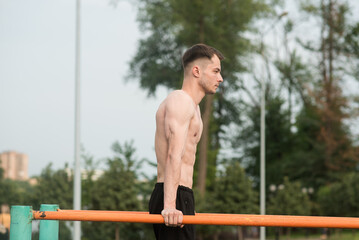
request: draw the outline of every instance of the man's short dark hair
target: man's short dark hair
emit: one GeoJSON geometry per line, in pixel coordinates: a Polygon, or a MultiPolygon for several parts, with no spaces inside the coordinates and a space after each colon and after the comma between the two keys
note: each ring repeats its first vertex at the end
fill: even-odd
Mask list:
{"type": "Polygon", "coordinates": [[[188,64],[198,59],[202,58],[206,58],[210,60],[215,54],[220,59],[218,60],[223,60],[224,58],[223,54],[221,52],[214,48],[205,44],[198,44],[194,45],[185,52],[182,58],[182,63],[184,71],[188,64]]]}

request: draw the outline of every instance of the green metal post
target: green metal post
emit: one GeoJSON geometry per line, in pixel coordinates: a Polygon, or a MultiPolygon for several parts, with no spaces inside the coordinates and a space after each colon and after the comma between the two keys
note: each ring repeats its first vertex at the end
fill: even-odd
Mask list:
{"type": "MultiPolygon", "coordinates": [[[[59,221],[57,220],[40,220],[40,227],[39,240],[58,240],[59,236],[59,221]]],[[[41,204],[40,211],[57,211],[58,208],[59,210],[59,206],[55,204],[41,204]]]]}
{"type": "Polygon", "coordinates": [[[32,207],[30,206],[12,206],[11,209],[11,214],[10,235],[10,240],[31,240],[32,226],[32,207]]]}

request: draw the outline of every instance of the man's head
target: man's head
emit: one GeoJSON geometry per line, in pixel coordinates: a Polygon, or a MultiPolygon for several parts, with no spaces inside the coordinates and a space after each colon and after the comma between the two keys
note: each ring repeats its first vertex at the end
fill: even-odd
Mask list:
{"type": "Polygon", "coordinates": [[[185,52],[182,58],[182,63],[185,74],[188,69],[188,66],[195,61],[199,59],[206,59],[211,60],[211,59],[215,54],[220,59],[218,60],[223,60],[224,58],[223,54],[216,49],[205,44],[197,44],[195,45],[194,45],[185,52]]]}
{"type": "Polygon", "coordinates": [[[215,93],[220,83],[224,81],[221,75],[221,66],[220,61],[224,59],[224,57],[221,52],[214,48],[204,44],[196,44],[187,50],[184,54],[182,58],[182,62],[184,70],[184,74],[185,78],[193,78],[198,79],[198,84],[203,90],[206,94],[211,94],[215,93]]]}

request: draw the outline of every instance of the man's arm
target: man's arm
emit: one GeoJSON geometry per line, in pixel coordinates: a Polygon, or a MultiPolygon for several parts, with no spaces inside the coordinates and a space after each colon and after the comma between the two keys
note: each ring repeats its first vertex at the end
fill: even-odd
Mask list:
{"type": "Polygon", "coordinates": [[[193,103],[186,97],[181,94],[177,94],[169,98],[166,106],[165,127],[166,138],[168,142],[168,149],[166,163],[164,183],[164,209],[162,212],[165,222],[167,226],[181,226],[182,224],[183,215],[181,211],[176,210],[176,202],[177,190],[181,176],[181,170],[182,158],[184,154],[189,125],[194,113],[193,103]]]}

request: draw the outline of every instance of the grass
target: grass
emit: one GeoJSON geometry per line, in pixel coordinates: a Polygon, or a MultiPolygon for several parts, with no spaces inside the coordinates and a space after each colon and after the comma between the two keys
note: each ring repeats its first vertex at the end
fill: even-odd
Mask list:
{"type": "Polygon", "coordinates": [[[335,233],[331,235],[328,239],[333,240],[359,240],[359,231],[357,230],[352,230],[354,231],[349,230],[345,230],[345,232],[339,233],[335,233]]]}
{"type": "MultiPolygon", "coordinates": [[[[332,230],[331,235],[325,239],[329,240],[359,240],[359,230],[332,230]]],[[[279,240],[321,240],[326,238],[321,238],[321,234],[312,234],[307,237],[305,235],[299,234],[292,234],[288,239],[286,235],[282,235],[279,240]]],[[[272,240],[276,239],[272,236],[267,237],[268,240],[272,240]]]]}

